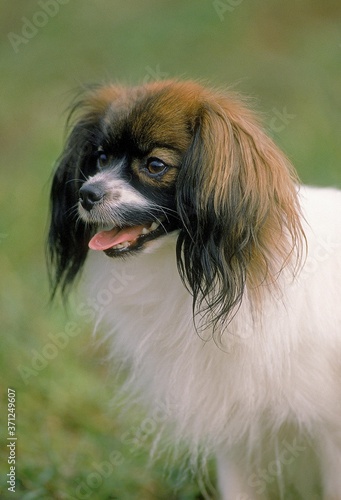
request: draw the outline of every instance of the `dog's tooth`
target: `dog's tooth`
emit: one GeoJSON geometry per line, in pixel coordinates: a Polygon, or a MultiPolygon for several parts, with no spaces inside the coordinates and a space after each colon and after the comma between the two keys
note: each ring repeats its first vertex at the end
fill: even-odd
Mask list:
{"type": "Polygon", "coordinates": [[[128,247],[129,246],[129,242],[127,241],[123,242],[122,242],[114,246],[115,249],[124,249],[128,247]]]}
{"type": "Polygon", "coordinates": [[[153,231],[157,229],[159,227],[160,223],[161,222],[153,222],[150,227],[150,230],[153,231]]]}
{"type": "Polygon", "coordinates": [[[149,234],[150,230],[144,227],[142,230],[142,234],[147,235],[145,234],[149,234]]]}

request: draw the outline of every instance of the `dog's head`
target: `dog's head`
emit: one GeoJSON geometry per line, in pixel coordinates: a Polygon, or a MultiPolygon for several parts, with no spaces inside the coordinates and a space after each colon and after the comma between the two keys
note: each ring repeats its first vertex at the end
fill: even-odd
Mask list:
{"type": "Polygon", "coordinates": [[[193,82],[162,81],[138,87],[101,86],[91,90],[76,104],[74,111],[78,116],[55,174],[51,194],[52,217],[49,238],[50,262],[55,269],[54,282],[65,290],[82,268],[89,248],[105,252],[110,257],[131,256],[150,249],[171,232],[178,231],[176,251],[180,275],[193,294],[194,303],[210,311],[215,318],[225,318],[241,299],[246,282],[251,290],[258,290],[261,284],[271,282],[292,253],[301,237],[295,180],[290,164],[260,128],[250,111],[237,100],[220,92],[210,91],[193,82]]]}

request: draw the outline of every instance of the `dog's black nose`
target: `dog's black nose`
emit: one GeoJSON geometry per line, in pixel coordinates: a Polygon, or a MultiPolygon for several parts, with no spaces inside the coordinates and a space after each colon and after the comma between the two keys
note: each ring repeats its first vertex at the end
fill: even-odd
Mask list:
{"type": "Polygon", "coordinates": [[[90,186],[85,184],[79,189],[79,200],[84,209],[88,211],[92,209],[94,205],[102,200],[104,193],[101,187],[94,185],[90,186]]]}

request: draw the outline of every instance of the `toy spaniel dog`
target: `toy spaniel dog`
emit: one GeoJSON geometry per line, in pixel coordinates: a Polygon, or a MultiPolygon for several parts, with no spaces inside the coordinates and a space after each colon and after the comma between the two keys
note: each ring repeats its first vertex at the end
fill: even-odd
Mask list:
{"type": "Polygon", "coordinates": [[[341,499],[341,191],[300,186],[291,164],[263,131],[252,112],[236,96],[190,82],[162,81],[129,88],[112,85],[91,88],[78,100],[72,112],[76,120],[54,175],[51,196],[51,222],[48,245],[54,292],[60,287],[64,293],[86,264],[87,291],[109,340],[118,363],[130,368],[129,386],[140,391],[152,412],[162,407],[177,444],[185,442],[195,460],[216,455],[220,498],[230,500],[268,498],[341,499]]]}

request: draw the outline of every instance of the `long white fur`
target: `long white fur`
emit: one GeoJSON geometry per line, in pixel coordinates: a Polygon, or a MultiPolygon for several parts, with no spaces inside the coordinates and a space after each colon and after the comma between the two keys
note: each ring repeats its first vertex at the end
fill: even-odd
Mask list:
{"type": "Polygon", "coordinates": [[[246,291],[239,311],[222,334],[220,346],[212,338],[212,331],[195,331],[192,315],[192,298],[182,283],[177,271],[175,254],[176,234],[171,234],[153,242],[144,253],[125,259],[110,259],[102,253],[92,252],[86,273],[92,282],[91,296],[94,301],[106,290],[110,290],[112,300],[106,305],[100,318],[103,330],[110,340],[115,359],[129,367],[131,388],[141,390],[149,408],[153,409],[162,403],[174,432],[175,440],[186,441],[194,456],[200,452],[217,454],[220,490],[223,500],[248,500],[264,497],[266,489],[278,492],[284,498],[292,482],[296,480],[296,490],[306,499],[313,498],[320,478],[326,499],[341,500],[341,191],[302,187],[300,193],[308,250],[306,262],[295,278],[285,269],[279,278],[279,290],[268,288],[260,316],[255,315],[246,291]],[[112,279],[121,275],[122,281],[112,279]]]}

